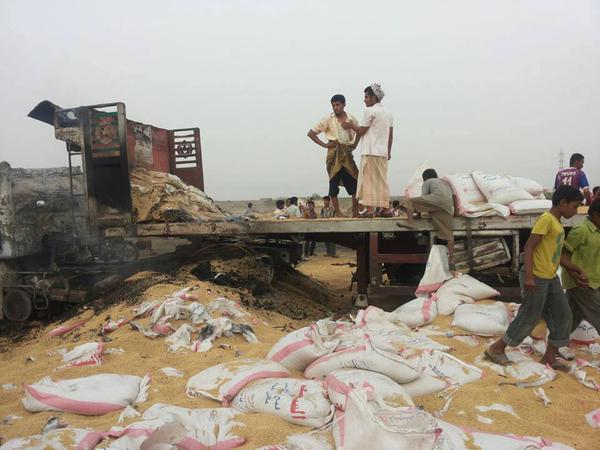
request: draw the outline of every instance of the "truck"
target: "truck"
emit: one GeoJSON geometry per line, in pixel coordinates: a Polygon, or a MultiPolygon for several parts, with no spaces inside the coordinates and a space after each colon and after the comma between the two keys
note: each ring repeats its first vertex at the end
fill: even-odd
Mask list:
{"type": "MultiPolygon", "coordinates": [[[[48,311],[53,304],[86,302],[93,294],[119,281],[114,272],[126,273],[139,267],[140,251],[148,239],[181,239],[193,246],[201,246],[209,240],[241,239],[252,244],[260,255],[275,261],[293,265],[299,261],[301,254],[300,242],[304,239],[336,243],[355,250],[357,266],[350,283],[350,291],[356,282],[355,306],[363,307],[378,296],[390,297],[395,305],[411,298],[426,263],[429,250],[437,241],[431,222],[425,217],[409,224],[402,218],[287,220],[247,220],[232,218],[186,222],[158,221],[150,223],[137,223],[134,219],[131,192],[131,171],[138,168],[175,175],[188,184],[204,190],[200,128],[165,129],[130,120],[126,116],[125,106],[122,102],[67,108],[62,108],[48,101],[42,101],[28,115],[52,126],[56,138],[66,143],[68,167],[56,169],[12,169],[8,163],[0,163],[0,317],[13,321],[26,321],[34,311],[48,311]]],[[[517,278],[520,255],[536,216],[521,216],[472,218],[454,217],[457,267],[494,285],[505,296],[519,298],[517,278]]],[[[564,223],[567,227],[583,221],[583,215],[579,215],[564,223]]]]}

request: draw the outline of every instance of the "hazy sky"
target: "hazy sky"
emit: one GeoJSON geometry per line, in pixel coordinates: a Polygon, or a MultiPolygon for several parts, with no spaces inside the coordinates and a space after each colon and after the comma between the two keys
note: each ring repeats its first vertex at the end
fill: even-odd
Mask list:
{"type": "Polygon", "coordinates": [[[507,0],[487,1],[274,1],[0,1],[0,160],[8,160],[14,168],[66,165],[65,144],[54,139],[52,127],[25,116],[43,98],[65,107],[116,101],[126,102],[128,118],[166,128],[199,127],[202,135],[206,192],[218,200],[326,193],[325,150],[313,144],[305,135],[313,124],[330,111],[329,97],[337,92],[347,95],[347,110],[360,117],[363,112],[362,89],[373,81],[379,82],[387,93],[384,104],[394,116],[395,139],[389,172],[392,194],[400,194],[416,167],[427,160],[442,173],[482,170],[529,176],[549,186],[556,170],[559,150],[586,154],[586,171],[592,184],[600,184],[600,1],[507,0]]]}

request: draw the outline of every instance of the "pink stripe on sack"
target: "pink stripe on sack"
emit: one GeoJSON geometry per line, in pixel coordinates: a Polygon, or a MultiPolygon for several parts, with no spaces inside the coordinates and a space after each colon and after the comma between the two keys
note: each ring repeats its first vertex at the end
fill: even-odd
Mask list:
{"type": "Polygon", "coordinates": [[[232,399],[238,394],[241,389],[251,382],[258,379],[269,378],[283,378],[289,376],[289,372],[281,371],[274,371],[264,370],[262,371],[254,372],[237,383],[231,387],[223,397],[223,406],[227,407],[232,399]]]}
{"type": "Polygon", "coordinates": [[[343,449],[344,446],[346,429],[345,431],[345,415],[344,411],[336,410],[335,415],[335,421],[337,422],[338,426],[339,433],[340,445],[343,449]]]}
{"type": "Polygon", "coordinates": [[[596,424],[600,424],[600,409],[598,409],[591,417],[595,422],[596,424]]]}
{"type": "Polygon", "coordinates": [[[594,340],[587,340],[571,339],[570,342],[571,344],[582,345],[586,345],[586,346],[594,343],[596,341],[594,340]]]}
{"type": "Polygon", "coordinates": [[[38,391],[30,385],[24,385],[24,389],[37,401],[58,410],[86,415],[100,415],[119,410],[124,408],[126,406],[116,404],[97,402],[82,401],[70,399],[56,395],[43,393],[38,391]]]}
{"type": "Polygon", "coordinates": [[[310,339],[303,339],[303,340],[295,342],[286,346],[279,351],[274,354],[270,359],[271,361],[279,362],[286,358],[291,354],[296,351],[300,350],[302,348],[312,345],[313,341],[310,339]]]}
{"type": "Polygon", "coordinates": [[[422,311],[424,318],[425,322],[429,322],[431,319],[431,308],[434,301],[437,301],[437,295],[433,294],[427,298],[424,302],[423,304],[422,311]]]}
{"type": "Polygon", "coordinates": [[[245,444],[246,439],[242,437],[235,437],[218,442],[210,447],[211,450],[227,450],[239,447],[245,444]]]}
{"type": "Polygon", "coordinates": [[[343,354],[357,352],[355,353],[367,351],[367,345],[363,344],[358,346],[349,347],[339,351],[323,356],[312,363],[306,368],[305,373],[315,366],[319,364],[337,356],[343,354]]]}
{"type": "Polygon", "coordinates": [[[126,435],[129,436],[136,437],[149,436],[157,430],[154,428],[129,428],[121,430],[109,430],[108,432],[104,433],[104,437],[119,438],[126,435]]]}
{"type": "Polygon", "coordinates": [[[415,295],[417,295],[421,293],[429,293],[436,292],[444,283],[444,281],[435,283],[431,284],[425,285],[420,285],[418,286],[416,292],[415,290],[415,295]]]}
{"type": "Polygon", "coordinates": [[[88,432],[78,444],[75,448],[77,450],[91,450],[95,448],[100,441],[104,438],[104,434],[99,432],[88,432]]]}
{"type": "Polygon", "coordinates": [[[81,327],[85,324],[86,320],[83,320],[70,325],[59,326],[48,333],[49,337],[61,336],[81,327]]]}

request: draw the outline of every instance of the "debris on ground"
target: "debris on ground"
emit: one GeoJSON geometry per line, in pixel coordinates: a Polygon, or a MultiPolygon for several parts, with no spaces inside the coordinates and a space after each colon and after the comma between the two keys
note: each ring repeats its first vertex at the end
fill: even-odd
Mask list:
{"type": "MultiPolygon", "coordinates": [[[[563,355],[573,352],[572,374],[558,373],[541,363],[539,335],[506,352],[511,364],[499,367],[481,356],[501,326],[490,332],[490,324],[469,330],[452,324],[464,306],[492,306],[475,310],[500,314],[492,288],[453,276],[440,282],[439,292],[447,282],[446,299],[452,314],[425,315],[427,308],[439,307],[440,294],[428,293],[408,308],[387,312],[373,306],[336,318],[318,298],[323,289],[308,278],[292,272],[287,276],[302,282],[273,280],[271,290],[257,296],[246,286],[221,285],[189,274],[196,263],[169,277],[150,277],[152,284],[123,284],[136,289],[130,293],[124,288],[72,316],[32,331],[17,343],[0,336],[3,397],[0,416],[14,416],[1,432],[8,440],[1,449],[29,448],[34,442],[44,448],[100,448],[131,449],[163,446],[240,448],[317,449],[345,449],[397,447],[450,449],[543,448],[547,449],[594,448],[600,417],[600,394],[594,388],[600,364],[598,356],[599,341],[573,345],[563,355]],[[48,331],[81,323],[75,332],[47,340],[48,331]],[[59,366],[60,380],[48,376],[59,366]],[[36,358],[34,363],[25,363],[25,354],[36,358]],[[99,341],[99,330],[110,341],[99,341]],[[210,351],[194,352],[192,347],[206,348],[210,351]],[[302,320],[281,314],[290,311],[302,320]],[[61,411],[58,423],[51,417],[61,411]]],[[[510,322],[514,314],[514,306],[502,303],[506,316],[510,322]]],[[[331,265],[313,257],[314,264],[331,265]]]]}

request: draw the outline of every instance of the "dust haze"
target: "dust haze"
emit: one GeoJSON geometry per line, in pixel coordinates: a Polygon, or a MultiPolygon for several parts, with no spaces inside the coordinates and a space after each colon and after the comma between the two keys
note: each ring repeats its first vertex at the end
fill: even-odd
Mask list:
{"type": "Polygon", "coordinates": [[[201,127],[206,190],[214,199],[225,200],[326,193],[325,151],[308,140],[305,132],[329,110],[330,95],[343,92],[348,100],[347,110],[360,117],[363,111],[362,89],[373,81],[380,82],[387,94],[384,103],[394,116],[395,140],[389,173],[392,195],[399,195],[416,167],[427,160],[443,174],[477,169],[528,176],[549,187],[557,168],[559,151],[583,153],[587,157],[585,170],[592,185],[600,185],[600,3],[592,1],[437,1],[353,2],[283,1],[163,2],[153,1],[55,2],[3,0],[0,4],[0,111],[0,160],[8,160],[13,167],[45,167],[66,165],[64,143],[54,139],[52,128],[25,116],[43,98],[65,107],[117,101],[126,102],[128,118],[166,128],[201,127]]]}

